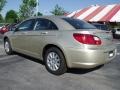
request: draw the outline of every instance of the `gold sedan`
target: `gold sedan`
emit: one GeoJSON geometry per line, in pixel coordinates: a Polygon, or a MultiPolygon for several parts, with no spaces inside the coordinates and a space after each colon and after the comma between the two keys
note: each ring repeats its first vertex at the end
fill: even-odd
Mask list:
{"type": "Polygon", "coordinates": [[[34,57],[45,62],[45,65],[48,71],[56,75],[60,75],[66,72],[68,67],[69,68],[87,68],[85,69],[93,68],[111,61],[116,55],[116,47],[112,41],[112,36],[110,32],[108,31],[104,31],[96,29],[94,26],[84,21],[71,18],[63,17],[48,16],[45,16],[41,17],[31,18],[22,22],[12,31],[6,33],[4,37],[4,47],[7,54],[13,54],[14,51],[17,52],[34,57]]]}

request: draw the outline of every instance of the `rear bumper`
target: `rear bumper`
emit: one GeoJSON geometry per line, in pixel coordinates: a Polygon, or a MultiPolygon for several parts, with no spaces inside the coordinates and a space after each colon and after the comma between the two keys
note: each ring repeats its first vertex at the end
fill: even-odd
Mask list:
{"type": "Polygon", "coordinates": [[[68,51],[67,54],[67,63],[69,68],[93,68],[100,65],[110,62],[111,60],[115,58],[117,50],[115,46],[110,46],[112,47],[108,47],[103,49],[94,49],[96,50],[88,49],[80,49],[70,48],[66,51],[68,51]]]}

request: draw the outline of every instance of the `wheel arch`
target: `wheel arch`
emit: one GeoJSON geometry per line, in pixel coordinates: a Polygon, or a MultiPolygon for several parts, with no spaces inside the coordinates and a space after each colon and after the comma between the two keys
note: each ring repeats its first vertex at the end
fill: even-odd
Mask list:
{"type": "Polygon", "coordinates": [[[6,40],[9,44],[9,51],[6,51],[5,49],[6,54],[11,55],[13,54],[13,49],[12,49],[10,41],[8,37],[6,35],[3,39],[4,43],[4,50],[5,48],[6,40]]]}
{"type": "Polygon", "coordinates": [[[3,38],[4,41],[9,38],[6,36],[3,38]]]}
{"type": "Polygon", "coordinates": [[[67,63],[68,65],[67,60],[67,59],[64,52],[63,48],[60,48],[60,46],[52,44],[50,44],[46,45],[43,49],[42,56],[44,60],[44,56],[46,52],[46,50],[52,47],[55,47],[59,49],[62,53],[65,59],[67,67],[68,66],[67,63]]]}

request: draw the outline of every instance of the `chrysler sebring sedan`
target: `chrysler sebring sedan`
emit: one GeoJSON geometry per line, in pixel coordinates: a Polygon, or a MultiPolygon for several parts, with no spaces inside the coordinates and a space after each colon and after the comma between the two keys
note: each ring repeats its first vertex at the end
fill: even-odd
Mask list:
{"type": "Polygon", "coordinates": [[[17,52],[36,58],[45,62],[46,69],[51,73],[56,75],[60,75],[66,72],[68,67],[69,68],[81,68],[88,69],[93,68],[97,66],[102,65],[111,61],[116,55],[116,48],[112,41],[112,34],[107,31],[98,30],[92,25],[84,21],[75,19],[73,18],[62,17],[48,16],[45,16],[41,17],[37,17],[28,19],[22,22],[13,29],[15,30],[6,33],[4,36],[4,48],[6,52],[8,55],[13,54],[14,51],[17,52]]]}

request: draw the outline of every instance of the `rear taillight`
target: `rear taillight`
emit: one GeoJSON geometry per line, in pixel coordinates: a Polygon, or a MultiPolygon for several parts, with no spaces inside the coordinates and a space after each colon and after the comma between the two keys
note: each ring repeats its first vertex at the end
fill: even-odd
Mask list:
{"type": "Polygon", "coordinates": [[[81,43],[85,44],[94,45],[101,45],[101,39],[99,37],[89,34],[81,34],[75,33],[74,35],[73,33],[73,37],[76,38],[74,39],[81,43]]]}

